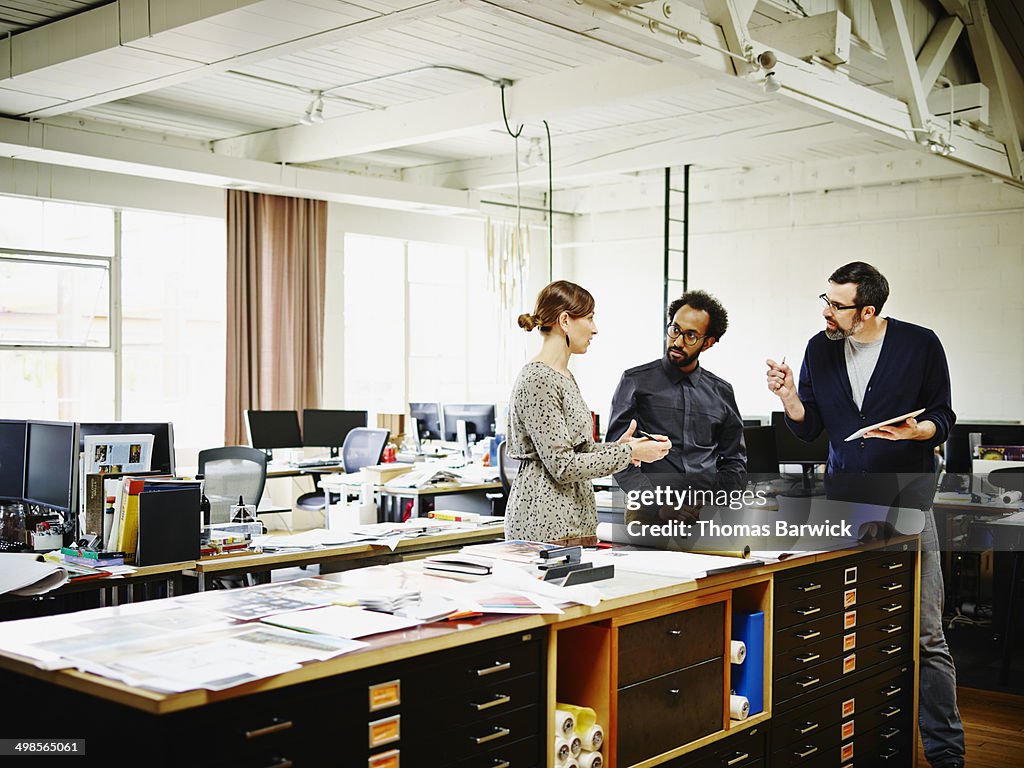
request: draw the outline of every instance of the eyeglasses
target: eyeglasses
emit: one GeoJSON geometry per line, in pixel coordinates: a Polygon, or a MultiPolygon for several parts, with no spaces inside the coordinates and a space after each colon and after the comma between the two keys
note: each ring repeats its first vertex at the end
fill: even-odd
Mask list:
{"type": "Polygon", "coordinates": [[[859,309],[861,306],[856,304],[852,305],[840,305],[832,301],[823,293],[818,297],[822,302],[824,307],[828,308],[835,312],[852,309],[859,309]]]}
{"type": "Polygon", "coordinates": [[[702,340],[706,338],[706,335],[699,335],[695,330],[688,330],[684,331],[673,322],[666,327],[667,335],[674,340],[682,336],[683,340],[685,346],[694,346],[702,340]]]}

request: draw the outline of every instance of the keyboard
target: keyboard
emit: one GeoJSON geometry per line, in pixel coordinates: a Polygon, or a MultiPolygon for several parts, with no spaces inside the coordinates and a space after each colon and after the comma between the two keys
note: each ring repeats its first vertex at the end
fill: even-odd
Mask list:
{"type": "Polygon", "coordinates": [[[342,462],[340,458],[326,458],[324,459],[313,459],[296,461],[290,462],[290,466],[294,468],[310,468],[332,466],[340,466],[342,462]]]}

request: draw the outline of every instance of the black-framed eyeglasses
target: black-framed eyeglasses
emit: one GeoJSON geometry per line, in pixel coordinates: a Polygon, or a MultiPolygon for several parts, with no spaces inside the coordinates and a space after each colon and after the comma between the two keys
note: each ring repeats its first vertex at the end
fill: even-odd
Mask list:
{"type": "Polygon", "coordinates": [[[861,306],[856,304],[852,305],[840,305],[830,300],[824,292],[818,297],[822,302],[824,307],[830,308],[834,312],[852,309],[859,309],[861,306]]]}
{"type": "Polygon", "coordinates": [[[694,346],[702,340],[706,338],[706,335],[700,335],[694,330],[684,330],[674,323],[667,325],[667,335],[674,340],[682,336],[683,340],[685,346],[694,346]]]}

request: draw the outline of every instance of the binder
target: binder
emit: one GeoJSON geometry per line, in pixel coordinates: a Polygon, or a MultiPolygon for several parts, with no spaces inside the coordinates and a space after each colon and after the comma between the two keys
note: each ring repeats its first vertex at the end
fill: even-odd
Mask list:
{"type": "Polygon", "coordinates": [[[200,488],[196,485],[192,487],[170,488],[158,490],[145,490],[138,496],[138,550],[136,554],[136,565],[153,565],[194,560],[200,557],[200,488]]]}
{"type": "Polygon", "coordinates": [[[731,686],[735,694],[746,697],[749,702],[749,714],[752,716],[763,711],[764,707],[764,613],[760,612],[733,614],[733,640],[739,640],[745,643],[747,650],[746,658],[742,664],[731,664],[731,686]]]}

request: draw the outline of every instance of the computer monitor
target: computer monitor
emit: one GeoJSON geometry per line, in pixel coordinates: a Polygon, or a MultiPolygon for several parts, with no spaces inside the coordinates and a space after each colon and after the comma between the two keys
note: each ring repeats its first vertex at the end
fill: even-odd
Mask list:
{"type": "Polygon", "coordinates": [[[303,445],[297,411],[293,410],[246,410],[247,425],[250,444],[254,448],[266,450],[277,448],[298,448],[303,445]]]}
{"type": "Polygon", "coordinates": [[[71,513],[74,508],[79,447],[77,424],[68,422],[46,422],[29,420],[27,424],[25,472],[25,500],[63,513],[66,522],[71,520],[71,513]]]}
{"type": "Polygon", "coordinates": [[[457,426],[458,421],[465,421],[467,437],[471,443],[486,437],[493,437],[495,433],[495,406],[491,404],[446,403],[442,405],[443,419],[443,436],[445,440],[454,442],[458,439],[457,426]]]}
{"type": "Polygon", "coordinates": [[[967,474],[972,472],[972,458],[969,437],[971,433],[981,433],[981,445],[1024,445],[1024,424],[961,423],[957,421],[950,431],[945,444],[945,471],[951,473],[967,474]]]}
{"type": "Polygon", "coordinates": [[[755,476],[755,480],[765,480],[779,477],[779,457],[774,426],[748,426],[743,429],[747,460],[747,474],[755,476]]]}
{"type": "Polygon", "coordinates": [[[303,446],[331,448],[331,455],[337,455],[349,432],[354,428],[367,426],[367,411],[304,409],[302,423],[302,436],[303,446]]]}
{"type": "Polygon", "coordinates": [[[27,426],[24,420],[0,420],[0,499],[21,500],[24,496],[26,434],[27,426]]]}
{"type": "Polygon", "coordinates": [[[783,464],[825,464],[828,458],[829,446],[828,435],[823,431],[813,442],[806,442],[795,436],[786,423],[783,412],[772,412],[772,428],[774,429],[779,462],[783,464]]]}
{"type": "Polygon", "coordinates": [[[415,402],[409,403],[410,418],[416,421],[418,429],[418,437],[423,440],[441,440],[441,434],[440,407],[438,403],[415,402]]]}
{"type": "Polygon", "coordinates": [[[173,425],[169,422],[110,422],[106,423],[79,423],[79,450],[84,450],[85,436],[104,435],[153,434],[154,438],[149,470],[163,474],[175,475],[175,462],[173,425]]]}

